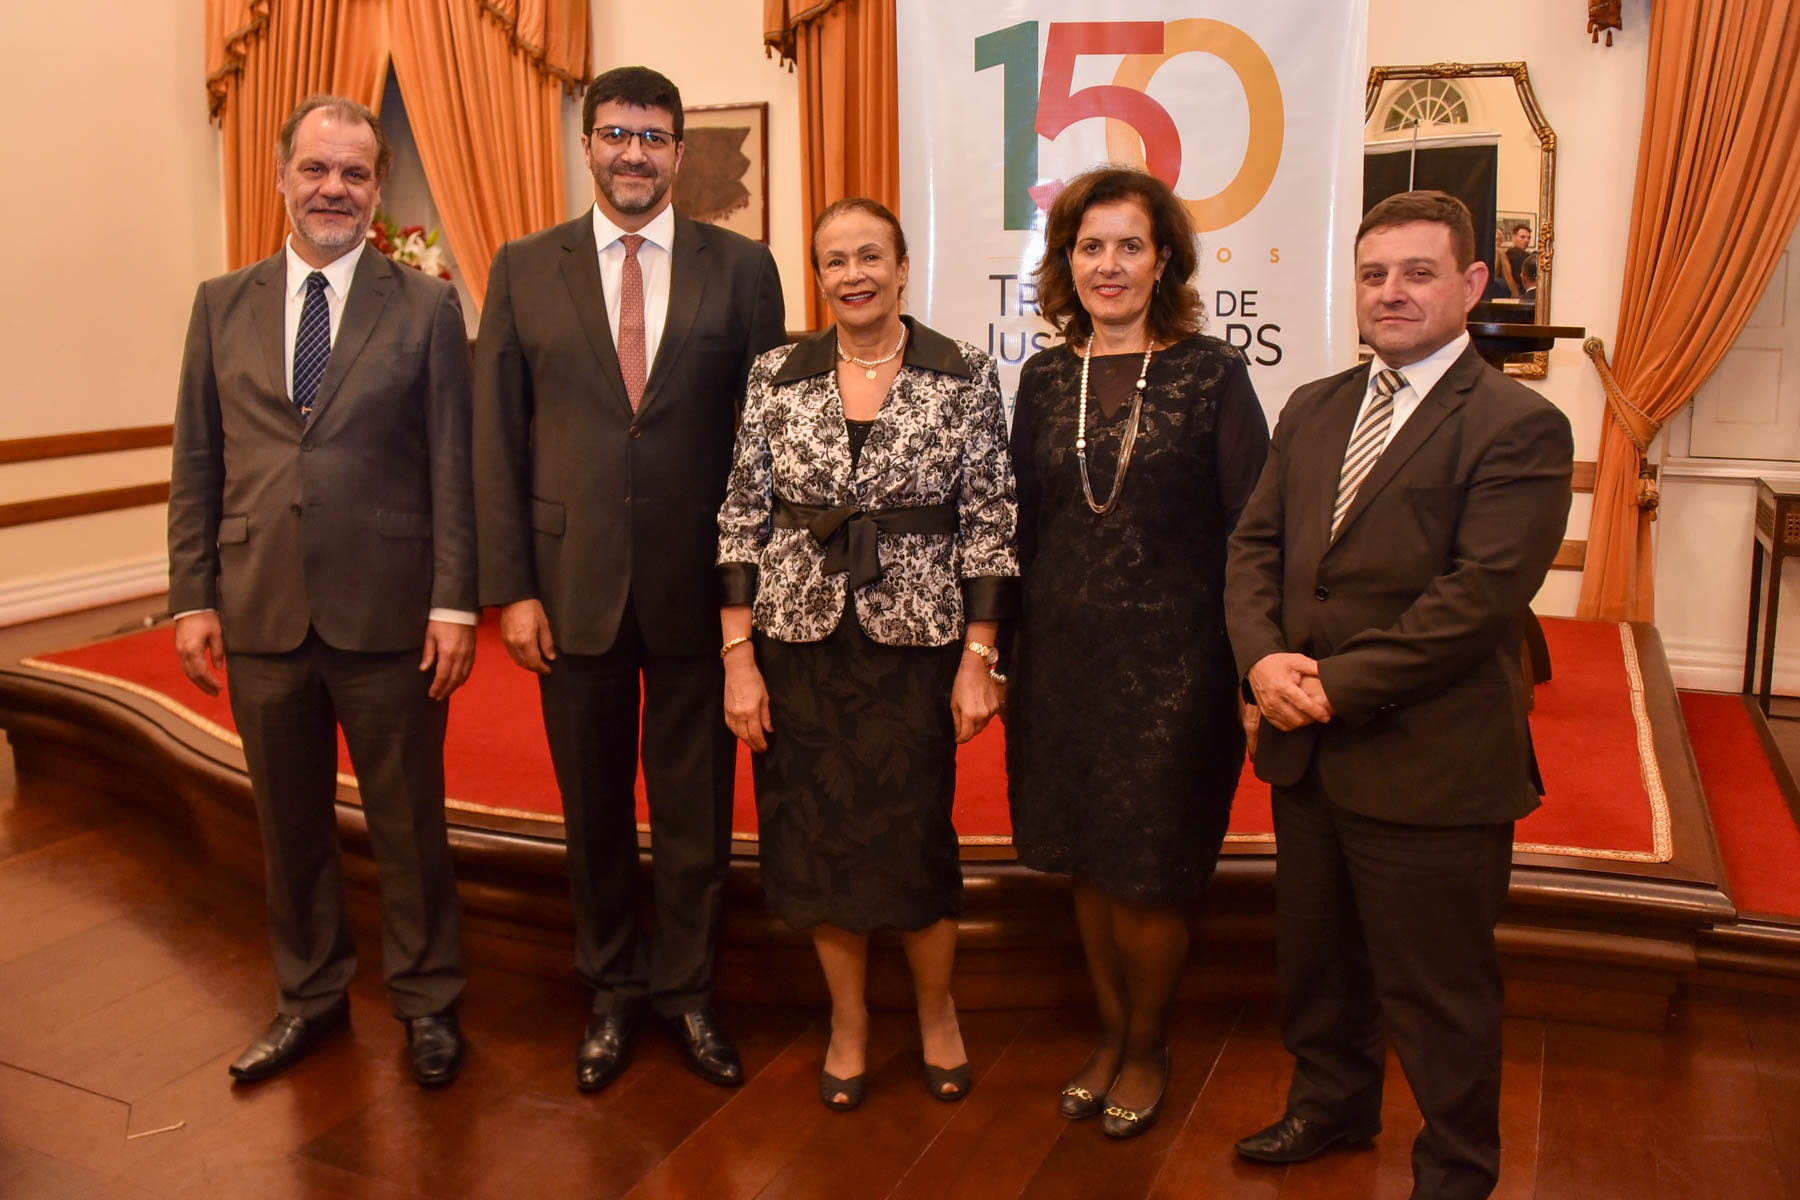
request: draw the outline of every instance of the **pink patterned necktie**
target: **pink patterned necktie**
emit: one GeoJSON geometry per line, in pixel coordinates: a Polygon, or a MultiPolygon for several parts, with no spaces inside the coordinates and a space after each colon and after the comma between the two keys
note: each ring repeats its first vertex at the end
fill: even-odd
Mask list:
{"type": "Polygon", "coordinates": [[[642,235],[628,234],[621,238],[625,251],[621,282],[618,348],[621,371],[632,410],[636,412],[645,390],[647,374],[647,359],[643,275],[638,253],[646,239],[642,235]]]}

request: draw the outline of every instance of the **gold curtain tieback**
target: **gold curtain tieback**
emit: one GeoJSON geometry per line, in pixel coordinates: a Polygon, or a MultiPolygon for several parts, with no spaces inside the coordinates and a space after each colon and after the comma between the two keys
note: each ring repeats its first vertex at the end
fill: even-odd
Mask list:
{"type": "Polygon", "coordinates": [[[1649,447],[1662,425],[1627,399],[1608,363],[1603,340],[1596,336],[1590,336],[1583,341],[1583,350],[1593,364],[1602,384],[1610,415],[1635,448],[1638,461],[1638,488],[1634,503],[1654,519],[1660,500],[1658,482],[1646,459],[1649,447]]]}

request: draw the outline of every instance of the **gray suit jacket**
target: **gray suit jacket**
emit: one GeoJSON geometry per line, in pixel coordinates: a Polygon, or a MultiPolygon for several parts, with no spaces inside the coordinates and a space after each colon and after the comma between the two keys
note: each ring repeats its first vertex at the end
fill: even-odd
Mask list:
{"type": "Polygon", "coordinates": [[[631,410],[608,321],[591,213],[502,246],[493,263],[476,352],[476,480],[482,604],[495,606],[535,597],[543,602],[558,651],[599,655],[611,648],[630,599],[647,648],[657,654],[700,654],[718,648],[720,591],[715,569],[716,516],[725,494],[737,421],[753,359],[786,339],[780,280],[767,246],[676,214],[667,320],[637,413],[631,410]]]}
{"type": "Polygon", "coordinates": [[[1315,657],[1335,719],[1284,733],[1264,722],[1255,759],[1257,775],[1275,785],[1295,785],[1312,766],[1331,801],[1370,817],[1422,825],[1497,823],[1523,816],[1538,804],[1518,661],[1521,622],[1559,547],[1570,506],[1572,442],[1568,418],[1538,394],[1487,366],[1470,347],[1420,403],[1363,482],[1335,542],[1329,532],[1342,458],[1366,387],[1365,366],[1298,388],[1280,416],[1264,472],[1230,541],[1226,601],[1232,645],[1243,674],[1268,653],[1291,651],[1315,657]]]}
{"type": "Polygon", "coordinates": [[[387,653],[422,647],[430,608],[476,609],[476,562],[470,474],[470,372],[466,330],[455,290],[448,283],[393,263],[371,249],[360,256],[310,422],[304,423],[288,398],[284,338],[285,252],[200,285],[190,321],[177,400],[169,514],[170,610],[219,609],[228,652],[280,653],[297,647],[312,627],[334,648],[387,653]]]}

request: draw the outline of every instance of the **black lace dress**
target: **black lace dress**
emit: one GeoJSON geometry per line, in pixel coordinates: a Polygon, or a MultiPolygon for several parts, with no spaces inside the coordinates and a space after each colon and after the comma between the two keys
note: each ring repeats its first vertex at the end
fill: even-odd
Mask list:
{"type": "MultiPolygon", "coordinates": [[[[1037,870],[1066,874],[1107,894],[1136,903],[1171,905],[1195,896],[1211,877],[1225,833],[1246,743],[1236,713],[1238,679],[1225,628],[1223,595],[1226,542],[1268,454],[1267,425],[1240,354],[1218,339],[1196,335],[1156,353],[1149,368],[1140,429],[1117,508],[1100,517],[1084,501],[1075,450],[1082,358],[1065,344],[1035,354],[1022,369],[1011,443],[1018,489],[1023,606],[1012,647],[1006,733],[1013,840],[1020,861],[1037,870]]],[[[1094,357],[1087,424],[1089,475],[1097,501],[1108,499],[1142,354],[1094,357]]]]}

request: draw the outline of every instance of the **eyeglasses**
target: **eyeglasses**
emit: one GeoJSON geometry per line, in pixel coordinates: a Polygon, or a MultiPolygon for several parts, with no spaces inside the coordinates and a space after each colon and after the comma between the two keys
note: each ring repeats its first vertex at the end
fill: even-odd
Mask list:
{"type": "Polygon", "coordinates": [[[627,148],[634,138],[638,139],[646,151],[658,151],[667,149],[676,144],[676,135],[669,131],[660,129],[631,130],[617,125],[596,126],[592,132],[592,136],[599,139],[603,145],[614,148],[627,148]]]}

